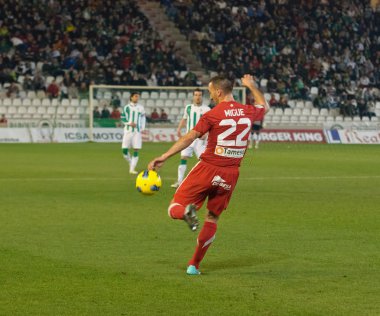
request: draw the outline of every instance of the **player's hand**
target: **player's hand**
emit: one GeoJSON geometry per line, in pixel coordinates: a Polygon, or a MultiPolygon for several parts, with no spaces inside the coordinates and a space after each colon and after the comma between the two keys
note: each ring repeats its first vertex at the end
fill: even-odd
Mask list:
{"type": "Polygon", "coordinates": [[[241,79],[243,86],[245,86],[249,88],[252,87],[256,88],[256,83],[255,85],[254,77],[252,75],[246,74],[241,78],[241,79]]]}
{"type": "Polygon", "coordinates": [[[156,158],[149,163],[148,166],[148,170],[156,170],[160,169],[163,165],[166,159],[165,157],[161,156],[157,158],[156,158]]]}
{"type": "Polygon", "coordinates": [[[130,126],[134,128],[135,126],[136,128],[137,124],[133,122],[129,123],[130,126]]]}

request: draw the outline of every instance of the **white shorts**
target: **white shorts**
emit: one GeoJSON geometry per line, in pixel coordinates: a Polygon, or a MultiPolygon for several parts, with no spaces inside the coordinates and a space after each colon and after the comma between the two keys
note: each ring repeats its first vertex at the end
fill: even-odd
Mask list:
{"type": "Polygon", "coordinates": [[[126,148],[141,149],[142,147],[142,137],[141,132],[134,131],[134,132],[124,130],[124,132],[122,144],[122,148],[126,148]]]}
{"type": "Polygon", "coordinates": [[[194,152],[198,159],[205,150],[206,146],[206,140],[196,139],[188,146],[188,147],[181,151],[181,156],[188,157],[192,157],[194,152]]]}

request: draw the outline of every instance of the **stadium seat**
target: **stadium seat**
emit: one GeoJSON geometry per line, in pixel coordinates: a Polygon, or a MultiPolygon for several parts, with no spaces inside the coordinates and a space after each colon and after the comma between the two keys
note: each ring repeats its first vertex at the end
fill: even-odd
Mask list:
{"type": "Polygon", "coordinates": [[[19,106],[17,109],[17,114],[23,115],[27,113],[27,108],[24,106],[19,106]]]}
{"type": "MultiPolygon", "coordinates": [[[[122,98],[129,101],[130,96],[130,92],[126,91],[125,90],[122,94],[122,98]]],[[[145,93],[148,94],[148,97],[146,98],[149,98],[149,93],[148,92],[144,92],[141,94],[141,98],[143,98],[143,94],[145,93]]]]}
{"type": "Polygon", "coordinates": [[[305,116],[310,116],[311,114],[311,112],[309,108],[306,108],[302,109],[302,115],[305,116]]]}
{"type": "Polygon", "coordinates": [[[7,107],[3,106],[0,106],[0,114],[7,114],[7,107]]]}
{"type": "Polygon", "coordinates": [[[296,101],[296,108],[300,108],[300,109],[304,108],[304,101],[300,100],[296,101]]]}
{"type": "Polygon", "coordinates": [[[269,101],[271,98],[271,94],[267,93],[264,93],[264,97],[266,101],[269,101]]]}
{"type": "Polygon", "coordinates": [[[311,109],[310,115],[311,114],[313,116],[319,116],[320,115],[319,110],[320,109],[315,108],[311,109]]]}
{"type": "Polygon", "coordinates": [[[277,101],[281,100],[280,99],[280,94],[278,93],[274,93],[274,96],[277,101]]]}
{"type": "Polygon", "coordinates": [[[320,110],[319,115],[328,116],[329,115],[329,111],[326,109],[321,109],[321,112],[320,110]]]}
{"type": "Polygon", "coordinates": [[[37,98],[42,99],[46,97],[46,93],[42,90],[38,90],[40,91],[37,91],[37,98]]]}
{"type": "Polygon", "coordinates": [[[335,122],[343,122],[343,117],[339,115],[340,116],[336,116],[335,118],[335,122]]]}
{"type": "Polygon", "coordinates": [[[308,121],[308,116],[302,115],[300,116],[299,117],[299,122],[303,124],[306,124],[308,121]]]}
{"type": "Polygon", "coordinates": [[[186,93],[184,92],[179,92],[178,95],[178,99],[183,100],[187,99],[186,98],[186,93]]]}
{"type": "Polygon", "coordinates": [[[79,106],[79,99],[71,99],[70,104],[70,105],[75,107],[79,106]]]}
{"type": "MultiPolygon", "coordinates": [[[[318,117],[317,118],[317,122],[319,123],[323,123],[328,120],[327,119],[325,116],[320,116],[318,117]]],[[[332,120],[330,122],[334,121],[333,120],[333,119],[334,118],[330,117],[332,120]]]]}
{"type": "Polygon", "coordinates": [[[317,123],[317,116],[309,116],[308,119],[308,123],[314,124],[317,123]]]}
{"type": "Polygon", "coordinates": [[[157,100],[159,96],[158,92],[154,91],[153,90],[150,94],[150,98],[156,100],[157,100]]]}
{"type": "Polygon", "coordinates": [[[288,115],[289,116],[293,115],[293,110],[290,108],[285,108],[284,113],[284,115],[288,115]]]}
{"type": "Polygon", "coordinates": [[[60,116],[65,114],[66,110],[66,108],[61,106],[60,105],[57,109],[57,115],[58,115],[60,116]]]}
{"type": "Polygon", "coordinates": [[[42,99],[42,104],[41,102],[42,106],[50,106],[51,104],[50,99],[46,98],[42,99]]]}
{"type": "MultiPolygon", "coordinates": [[[[370,121],[368,116],[364,116],[363,118],[362,116],[362,122],[369,122],[370,121]]],[[[356,117],[355,116],[355,118],[356,118],[356,117]]]]}
{"type": "Polygon", "coordinates": [[[48,85],[49,87],[50,83],[52,83],[55,78],[52,76],[48,76],[47,78],[46,76],[46,80],[45,83],[47,87],[48,85]]]}
{"type": "Polygon", "coordinates": [[[31,100],[28,98],[22,100],[22,105],[27,106],[31,106],[32,104],[31,100]]]}
{"type": "Polygon", "coordinates": [[[58,98],[57,100],[56,98],[51,100],[51,105],[54,106],[58,106],[59,104],[58,98]]]}
{"type": "Polygon", "coordinates": [[[371,120],[372,123],[377,123],[379,121],[378,117],[372,117],[371,120]]]}
{"type": "MultiPolygon", "coordinates": [[[[145,91],[141,93],[141,99],[149,99],[149,92],[145,91]]],[[[123,93],[123,98],[130,100],[129,99],[129,95],[128,97],[124,97],[124,95],[126,92],[123,93]]]]}
{"type": "Polygon", "coordinates": [[[146,107],[150,108],[154,108],[155,106],[155,101],[151,99],[148,99],[146,102],[146,107]]]}
{"type": "Polygon", "coordinates": [[[12,104],[12,99],[8,98],[5,98],[3,101],[3,105],[7,106],[11,106],[12,104]]]}
{"type": "Polygon", "coordinates": [[[179,115],[179,109],[175,107],[172,107],[170,110],[170,114],[173,115],[177,115],[175,116],[179,115]]]}
{"type": "Polygon", "coordinates": [[[274,115],[278,115],[282,116],[283,114],[283,110],[280,108],[276,108],[274,112],[274,115]]]}
{"type": "Polygon", "coordinates": [[[27,94],[27,98],[32,99],[37,98],[37,96],[35,92],[36,91],[28,91],[27,94]]]}
{"type": "MultiPolygon", "coordinates": [[[[21,106],[22,104],[22,100],[19,98],[15,98],[14,100],[13,98],[12,105],[15,106],[21,106]]],[[[2,103],[5,105],[7,104],[2,103]]]]}
{"type": "Polygon", "coordinates": [[[37,98],[36,98],[32,100],[32,105],[35,106],[41,106],[41,100],[37,98]]]}
{"type": "Polygon", "coordinates": [[[156,106],[157,108],[161,108],[164,107],[164,101],[160,99],[156,100],[156,106]]]}
{"type": "MultiPolygon", "coordinates": [[[[321,116],[319,117],[324,119],[322,120],[326,120],[325,121],[330,123],[333,122],[334,122],[334,117],[330,116],[325,116],[327,117],[321,116]]],[[[319,118],[318,119],[319,121],[319,118]]]]}
{"type": "Polygon", "coordinates": [[[173,91],[169,92],[169,99],[177,99],[177,93],[178,92],[173,91]]]}
{"type": "Polygon", "coordinates": [[[264,78],[262,80],[261,78],[260,85],[261,89],[264,91],[268,90],[267,89],[267,84],[268,80],[264,78]]]}
{"type": "Polygon", "coordinates": [[[29,106],[27,109],[27,113],[30,114],[36,114],[37,112],[37,108],[34,106],[29,106]]]}
{"type": "Polygon", "coordinates": [[[296,103],[295,102],[294,100],[290,100],[289,99],[288,104],[291,108],[295,108],[296,103]]]}
{"type": "Polygon", "coordinates": [[[80,106],[84,106],[87,107],[88,105],[88,100],[86,99],[81,99],[80,102],[80,106]]]}
{"type": "Polygon", "coordinates": [[[272,117],[272,123],[280,123],[281,119],[281,117],[276,115],[275,115],[273,116],[272,117]]]}
{"type": "MultiPolygon", "coordinates": [[[[346,116],[348,117],[344,117],[343,120],[345,122],[353,122],[353,118],[346,116]]],[[[360,117],[359,120],[360,122],[360,117]]]]}
{"type": "Polygon", "coordinates": [[[77,115],[84,115],[86,112],[86,107],[77,107],[75,110],[77,115]]]}
{"type": "Polygon", "coordinates": [[[313,107],[313,103],[310,101],[305,101],[304,106],[306,107],[304,108],[312,109],[313,107]]]}
{"type": "Polygon", "coordinates": [[[174,106],[174,104],[173,100],[167,99],[164,104],[165,104],[165,107],[170,107],[170,108],[174,106]]]}
{"type": "Polygon", "coordinates": [[[380,109],[380,101],[376,102],[375,108],[378,109],[380,109]]]}
{"type": "Polygon", "coordinates": [[[290,116],[286,116],[284,115],[282,116],[281,117],[281,123],[289,123],[290,121],[290,116]]]}
{"type": "Polygon", "coordinates": [[[164,100],[168,99],[168,93],[163,91],[162,90],[159,94],[159,98],[164,100]]]}
{"type": "Polygon", "coordinates": [[[310,94],[313,96],[317,96],[318,94],[318,87],[311,87],[310,94]]]}
{"type": "Polygon", "coordinates": [[[294,108],[293,111],[293,116],[300,116],[302,112],[301,113],[301,109],[297,108],[294,108]]]}
{"type": "Polygon", "coordinates": [[[42,106],[39,106],[37,109],[37,114],[43,115],[44,113],[45,115],[47,110],[46,107],[42,106]]]}
{"type": "Polygon", "coordinates": [[[56,111],[56,108],[52,106],[50,106],[47,108],[47,112],[46,113],[50,115],[55,115],[56,111]]]}
{"type": "Polygon", "coordinates": [[[355,122],[361,122],[361,120],[359,116],[355,116],[352,121],[355,122]]]}
{"type": "Polygon", "coordinates": [[[69,99],[65,99],[67,98],[61,100],[61,106],[65,106],[66,107],[70,106],[70,102],[69,99]]]}
{"type": "Polygon", "coordinates": [[[68,106],[70,107],[67,107],[66,112],[66,114],[71,115],[76,114],[76,108],[72,106],[68,106]]]}
{"type": "Polygon", "coordinates": [[[181,100],[175,100],[174,102],[174,106],[179,108],[183,106],[183,101],[181,100]]]}
{"type": "Polygon", "coordinates": [[[298,116],[294,116],[294,115],[290,118],[290,122],[293,124],[297,124],[299,121],[299,117],[298,116]]]}

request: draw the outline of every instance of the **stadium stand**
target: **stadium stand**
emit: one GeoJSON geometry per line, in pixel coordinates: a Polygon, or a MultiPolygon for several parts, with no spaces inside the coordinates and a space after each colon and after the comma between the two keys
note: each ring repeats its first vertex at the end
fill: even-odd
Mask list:
{"type": "MultiPolygon", "coordinates": [[[[331,2],[300,1],[297,7],[285,1],[249,1],[241,0],[179,1],[161,0],[162,7],[189,41],[194,52],[209,74],[225,73],[232,78],[253,70],[269,102],[272,93],[278,102],[272,109],[267,121],[275,124],[315,126],[328,121],[377,122],[375,115],[380,116],[380,69],[378,13],[369,6],[369,1],[331,2]]],[[[10,118],[77,118],[85,114],[88,103],[88,84],[93,83],[135,85],[183,85],[189,77],[186,65],[173,44],[162,39],[139,9],[136,1],[82,1],[22,1],[16,6],[1,0],[0,21],[0,109],[10,118]],[[53,98],[47,87],[55,83],[59,90],[59,98],[53,98]]],[[[153,108],[166,109],[172,121],[178,122],[184,103],[191,100],[191,96],[183,92],[144,92],[140,96],[149,113],[153,108]]],[[[101,106],[108,103],[111,111],[111,93],[99,92],[96,102],[101,106]]],[[[126,90],[118,96],[124,103],[130,96],[126,90]]]]}

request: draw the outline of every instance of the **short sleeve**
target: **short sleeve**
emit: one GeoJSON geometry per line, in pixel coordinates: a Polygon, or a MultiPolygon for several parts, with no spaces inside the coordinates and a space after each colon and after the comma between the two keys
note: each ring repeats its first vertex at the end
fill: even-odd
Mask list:
{"type": "Polygon", "coordinates": [[[210,116],[206,112],[200,119],[196,125],[193,129],[194,130],[198,132],[202,135],[208,132],[211,128],[212,124],[210,120],[210,116]]]}
{"type": "Polygon", "coordinates": [[[253,121],[262,121],[264,117],[265,113],[265,107],[262,105],[254,105],[253,108],[253,121]]]}

